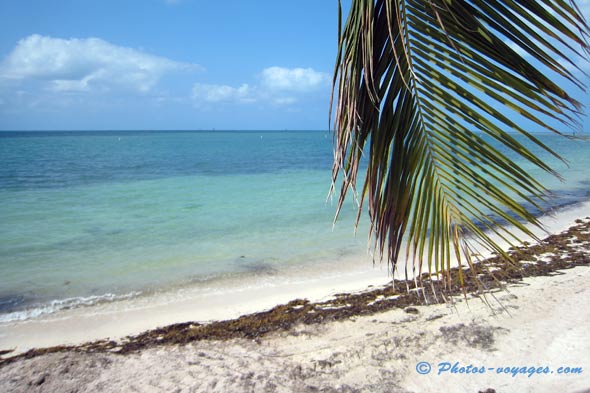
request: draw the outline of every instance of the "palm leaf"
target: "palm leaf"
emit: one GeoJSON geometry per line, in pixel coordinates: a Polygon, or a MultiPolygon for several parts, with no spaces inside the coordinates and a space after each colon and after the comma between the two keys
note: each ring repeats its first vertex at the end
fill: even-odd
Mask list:
{"type": "Polygon", "coordinates": [[[420,274],[426,266],[429,273],[448,274],[452,255],[462,264],[471,264],[471,254],[482,248],[507,256],[491,234],[515,243],[522,234],[535,237],[526,223],[541,224],[527,206],[538,207],[547,194],[545,188],[511,157],[515,156],[551,173],[558,175],[527,146],[534,145],[551,155],[559,156],[518,123],[515,117],[526,120],[540,128],[558,133],[555,123],[575,127],[579,124],[581,104],[554,80],[564,80],[576,88],[583,88],[574,58],[588,55],[589,27],[574,4],[568,1],[422,0],[353,0],[348,18],[343,28],[339,26],[339,49],[333,83],[333,94],[337,92],[335,123],[335,153],[332,190],[341,174],[342,180],[336,218],[350,189],[356,194],[357,180],[363,156],[367,155],[366,178],[360,194],[358,221],[366,203],[376,252],[386,257],[395,273],[405,244],[405,270],[420,274]],[[517,227],[521,235],[508,228],[517,227]]]}

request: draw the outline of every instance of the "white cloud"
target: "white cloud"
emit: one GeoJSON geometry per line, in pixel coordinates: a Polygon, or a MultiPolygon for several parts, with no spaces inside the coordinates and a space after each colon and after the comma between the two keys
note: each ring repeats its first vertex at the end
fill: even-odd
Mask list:
{"type": "Polygon", "coordinates": [[[47,82],[46,87],[57,91],[75,91],[108,90],[115,88],[121,88],[144,92],[151,90],[166,73],[182,70],[197,70],[200,66],[177,62],[130,48],[115,45],[98,38],[76,39],[63,39],[37,35],[32,35],[21,40],[0,65],[0,79],[19,81],[33,80],[47,82]]]}
{"type": "Polygon", "coordinates": [[[198,103],[217,103],[224,102],[251,103],[255,102],[287,107],[296,104],[305,95],[324,86],[328,86],[327,82],[329,81],[327,74],[308,68],[296,68],[270,67],[263,70],[259,75],[259,83],[254,85],[243,84],[238,87],[220,84],[204,84],[198,83],[193,86],[192,93],[193,100],[198,103]]]}
{"type": "Polygon", "coordinates": [[[277,98],[273,98],[272,102],[278,105],[291,105],[297,102],[297,99],[294,97],[275,97],[277,98]]]}
{"type": "Polygon", "coordinates": [[[256,100],[251,89],[248,84],[243,84],[237,88],[226,85],[202,84],[197,83],[193,86],[192,93],[193,98],[197,101],[204,101],[213,103],[225,101],[252,102],[256,100]]]}
{"type": "Polygon", "coordinates": [[[263,85],[270,90],[297,91],[303,92],[313,90],[325,84],[329,81],[329,76],[325,73],[316,71],[311,68],[286,68],[274,66],[263,70],[261,76],[263,85]]]}

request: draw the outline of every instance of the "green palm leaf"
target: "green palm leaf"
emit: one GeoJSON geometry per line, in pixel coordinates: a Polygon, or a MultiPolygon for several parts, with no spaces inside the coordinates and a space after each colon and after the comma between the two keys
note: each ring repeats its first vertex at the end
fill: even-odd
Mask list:
{"type": "Polygon", "coordinates": [[[481,247],[508,257],[490,234],[512,242],[520,237],[508,227],[514,226],[524,234],[535,237],[524,223],[541,224],[526,206],[537,206],[546,196],[546,189],[511,158],[515,155],[551,173],[558,175],[528,147],[531,143],[551,155],[558,156],[515,120],[519,116],[540,128],[559,133],[553,124],[560,122],[572,128],[579,123],[581,105],[553,80],[559,78],[580,89],[585,85],[577,78],[575,58],[587,56],[589,28],[574,3],[565,1],[383,0],[353,0],[348,18],[343,28],[339,28],[339,47],[333,86],[338,95],[335,110],[335,159],[333,171],[333,189],[339,175],[343,175],[337,217],[349,189],[355,191],[362,155],[368,155],[365,181],[360,194],[359,217],[366,203],[376,250],[388,260],[395,272],[405,243],[406,272],[410,267],[420,275],[426,266],[430,273],[448,273],[452,256],[462,264],[471,264],[471,254],[481,247]],[[523,135],[530,143],[522,143],[523,135]]]}

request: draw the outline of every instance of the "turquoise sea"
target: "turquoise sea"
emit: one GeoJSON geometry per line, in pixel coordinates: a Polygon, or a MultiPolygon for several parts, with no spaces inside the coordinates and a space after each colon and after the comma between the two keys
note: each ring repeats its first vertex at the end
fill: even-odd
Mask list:
{"type": "MultiPolygon", "coordinates": [[[[332,138],[329,132],[259,132],[251,131],[217,132],[0,132],[0,322],[28,319],[67,308],[80,307],[189,286],[197,286],[220,278],[272,274],[277,275],[286,270],[338,269],[339,260],[347,255],[366,253],[367,224],[363,222],[355,239],[353,224],[357,209],[351,200],[333,229],[334,204],[326,200],[331,180],[332,138]]],[[[569,167],[547,156],[566,179],[562,182],[530,167],[554,193],[546,208],[556,209],[590,199],[590,143],[542,134],[543,140],[569,160],[569,167]]]]}

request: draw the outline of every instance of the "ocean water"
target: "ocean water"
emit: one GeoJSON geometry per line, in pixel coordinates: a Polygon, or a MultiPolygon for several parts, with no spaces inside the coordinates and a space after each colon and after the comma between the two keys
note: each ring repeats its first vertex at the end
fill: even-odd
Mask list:
{"type": "MultiPolygon", "coordinates": [[[[331,180],[332,140],[328,132],[237,132],[0,132],[0,322],[28,319],[63,309],[117,301],[185,287],[204,285],[225,277],[277,276],[283,272],[310,269],[338,269],[338,263],[345,256],[366,254],[367,220],[361,223],[358,237],[354,236],[355,204],[348,202],[338,223],[332,227],[335,205],[326,200],[331,180]]],[[[590,199],[590,146],[588,142],[570,140],[544,134],[542,139],[569,160],[569,166],[547,157],[566,180],[562,182],[532,167],[526,168],[542,179],[553,194],[546,209],[556,209],[590,199]]]]}

